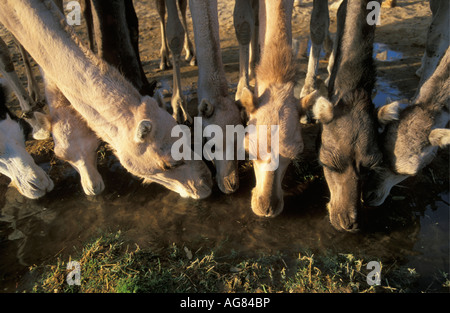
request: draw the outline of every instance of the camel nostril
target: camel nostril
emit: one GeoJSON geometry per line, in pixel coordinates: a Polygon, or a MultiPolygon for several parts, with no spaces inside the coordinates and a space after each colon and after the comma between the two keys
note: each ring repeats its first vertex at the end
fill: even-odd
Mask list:
{"type": "Polygon", "coordinates": [[[36,190],[40,190],[42,188],[40,188],[35,184],[31,182],[29,182],[29,184],[32,189],[36,191],[36,190]]]}

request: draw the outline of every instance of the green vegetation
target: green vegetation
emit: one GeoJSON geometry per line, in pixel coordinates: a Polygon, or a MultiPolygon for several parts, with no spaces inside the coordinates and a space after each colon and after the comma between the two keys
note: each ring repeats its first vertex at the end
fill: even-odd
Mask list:
{"type": "MultiPolygon", "coordinates": [[[[81,286],[71,286],[65,281],[70,270],[66,269],[67,265],[59,257],[55,265],[35,266],[31,269],[41,277],[34,287],[32,292],[71,292],[94,293],[133,293],[156,292],[160,293],[209,292],[284,292],[288,293],[309,292],[408,292],[418,275],[413,269],[382,265],[382,281],[380,286],[369,286],[366,281],[366,276],[370,271],[366,268],[367,262],[350,254],[328,255],[319,257],[307,252],[300,254],[296,257],[279,254],[254,258],[239,259],[234,252],[227,256],[217,256],[213,251],[196,257],[188,248],[180,248],[174,245],[158,253],[141,249],[136,246],[132,249],[126,244],[120,232],[101,237],[86,246],[77,260],[81,267],[81,286]]],[[[449,285],[448,276],[445,273],[445,284],[449,285]]]]}

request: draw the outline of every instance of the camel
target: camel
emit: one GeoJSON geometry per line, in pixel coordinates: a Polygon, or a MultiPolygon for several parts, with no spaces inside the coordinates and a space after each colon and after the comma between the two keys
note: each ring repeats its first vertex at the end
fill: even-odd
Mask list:
{"type": "Polygon", "coordinates": [[[25,140],[26,136],[25,131],[28,124],[14,116],[8,109],[6,105],[6,89],[2,83],[0,83],[0,173],[10,178],[13,185],[16,186],[21,194],[31,199],[36,199],[41,197],[52,190],[54,186],[53,182],[41,167],[36,164],[31,156],[27,151],[25,145],[25,140]]]}
{"type": "Polygon", "coordinates": [[[242,90],[245,87],[249,88],[249,80],[254,74],[254,70],[257,63],[259,54],[258,49],[259,19],[259,0],[254,0],[250,1],[246,0],[236,0],[233,15],[234,26],[239,46],[239,79],[235,96],[236,102],[241,98],[242,90]]]}
{"type": "MultiPolygon", "coordinates": [[[[228,96],[228,83],[226,78],[221,56],[219,30],[217,7],[217,1],[190,0],[190,8],[192,16],[199,74],[198,77],[198,89],[197,91],[199,103],[198,109],[199,115],[202,119],[202,125],[205,129],[209,125],[216,125],[220,126],[225,134],[226,127],[233,126],[241,124],[241,118],[240,111],[233,100],[228,96]]],[[[224,158],[221,160],[217,159],[213,160],[217,172],[216,179],[220,190],[227,194],[236,191],[239,185],[238,168],[238,161],[236,157],[231,160],[224,158]]],[[[235,138],[228,138],[224,135],[222,146],[226,151],[222,152],[218,151],[219,147],[215,147],[215,152],[223,155],[233,153],[236,149],[236,145],[230,147],[226,143],[235,138]]]]}
{"type": "Polygon", "coordinates": [[[392,187],[411,176],[416,175],[433,160],[439,147],[443,148],[450,145],[450,130],[447,129],[450,116],[449,112],[450,94],[450,47],[447,47],[446,52],[432,75],[421,87],[417,96],[412,104],[403,109],[399,102],[394,102],[380,108],[378,115],[380,122],[384,127],[381,139],[384,155],[384,163],[370,175],[370,183],[364,193],[364,200],[368,205],[377,206],[382,204],[389,194],[392,187]]]}
{"type": "Polygon", "coordinates": [[[337,52],[328,88],[330,101],[322,101],[312,106],[314,116],[322,124],[321,143],[319,154],[319,160],[323,167],[324,175],[330,191],[330,200],[327,206],[331,224],[338,230],[344,230],[352,232],[358,230],[358,212],[361,206],[361,189],[366,177],[367,170],[377,167],[382,159],[382,154],[378,145],[377,131],[378,123],[371,97],[375,82],[376,72],[374,61],[372,56],[375,25],[369,25],[366,20],[368,0],[344,0],[338,12],[337,52]]]}
{"type": "MultiPolygon", "coordinates": [[[[100,57],[120,70],[123,75],[139,90],[141,94],[153,96],[153,90],[156,84],[150,84],[147,80],[140,61],[138,42],[138,23],[135,11],[131,1],[118,1],[108,2],[93,0],[84,0],[83,5],[83,12],[87,22],[90,47],[100,57]]],[[[46,73],[42,72],[45,83],[45,92],[50,113],[48,123],[55,145],[54,150],[57,157],[67,162],[80,174],[81,184],[86,195],[98,195],[104,190],[105,186],[102,178],[97,169],[97,149],[100,143],[98,138],[53,82],[45,78],[46,73]]],[[[63,13],[63,7],[62,0],[54,1],[63,13]]]]}
{"type": "Polygon", "coordinates": [[[416,97],[421,87],[433,73],[442,57],[445,53],[450,41],[449,32],[450,16],[449,5],[449,1],[434,0],[430,0],[430,8],[432,12],[432,20],[427,33],[427,38],[426,49],[422,59],[421,67],[417,70],[416,75],[420,77],[420,80],[416,94],[414,98],[416,97]]]}
{"type": "Polygon", "coordinates": [[[25,120],[32,126],[32,135],[34,139],[40,140],[44,140],[50,137],[50,135],[45,126],[45,114],[40,112],[42,101],[40,97],[40,93],[33,75],[27,53],[23,47],[19,43],[19,48],[23,58],[27,76],[28,84],[28,93],[24,88],[15,70],[14,64],[12,61],[8,47],[4,41],[0,37],[0,72],[7,82],[9,86],[14,92],[17,98],[25,120]]]}
{"type": "Polygon", "coordinates": [[[66,23],[64,17],[55,4],[49,0],[8,0],[0,3],[0,22],[17,38],[43,70],[47,78],[54,83],[97,136],[109,144],[126,170],[147,182],[156,182],[183,196],[198,199],[210,196],[212,183],[211,174],[205,163],[198,161],[177,162],[170,156],[171,145],[176,141],[171,135],[171,129],[177,125],[175,120],[149,96],[141,96],[138,90],[112,66],[102,60],[83,45],[72,29],[66,23]]]}
{"type": "Polygon", "coordinates": [[[74,108],[58,88],[55,83],[46,78],[45,73],[41,73],[44,78],[44,85],[46,98],[49,109],[48,125],[54,141],[54,153],[58,158],[68,162],[80,175],[82,187],[86,195],[92,196],[99,195],[104,190],[105,185],[101,176],[97,169],[97,149],[100,143],[100,140],[74,108]]]}
{"type": "Polygon", "coordinates": [[[156,81],[149,82],[146,77],[140,58],[139,47],[139,30],[138,19],[133,4],[132,0],[122,1],[115,0],[106,2],[97,0],[83,0],[83,13],[87,23],[90,46],[91,50],[96,51],[101,58],[118,68],[125,77],[139,90],[142,95],[146,95],[153,96],[156,85],[156,81]]]}
{"type": "Polygon", "coordinates": [[[161,47],[161,58],[160,69],[164,70],[169,66],[168,61],[168,47],[172,53],[173,73],[173,80],[171,104],[173,111],[173,117],[180,123],[192,124],[192,118],[187,111],[187,102],[182,92],[180,68],[180,60],[183,47],[186,51],[186,60],[191,60],[191,65],[195,65],[196,58],[193,52],[193,47],[188,35],[186,16],[187,0],[178,0],[178,2],[182,17],[182,21],[179,20],[176,0],[155,0],[156,7],[160,18],[162,46],[161,47]],[[165,25],[165,14],[167,8],[167,25],[165,25]]]}
{"type": "Polygon", "coordinates": [[[296,79],[296,70],[293,53],[291,47],[291,28],[290,23],[293,6],[293,0],[269,0],[260,2],[259,7],[260,28],[261,58],[256,70],[256,83],[255,94],[246,87],[243,88],[240,100],[249,117],[248,124],[258,126],[258,136],[262,136],[269,131],[271,125],[277,125],[279,129],[279,151],[275,151],[275,147],[271,144],[273,140],[271,136],[265,136],[272,141],[267,142],[268,151],[272,151],[270,156],[279,155],[279,164],[276,170],[266,170],[264,166],[268,160],[260,157],[253,161],[256,180],[256,185],[252,192],[251,207],[253,212],[258,216],[273,217],[281,213],[284,207],[283,192],[281,184],[286,170],[292,159],[303,151],[303,143],[301,133],[299,107],[298,101],[294,96],[294,87],[296,79]]]}

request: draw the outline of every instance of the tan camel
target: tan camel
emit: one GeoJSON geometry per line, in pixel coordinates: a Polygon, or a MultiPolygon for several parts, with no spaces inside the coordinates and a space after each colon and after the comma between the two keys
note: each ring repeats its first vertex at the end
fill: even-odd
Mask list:
{"type": "MultiPolygon", "coordinates": [[[[224,135],[222,142],[223,151],[218,151],[219,147],[215,147],[215,153],[225,156],[230,152],[234,154],[236,147],[236,143],[234,138],[227,138],[226,133],[226,126],[233,126],[241,124],[240,112],[234,101],[228,94],[228,83],[225,76],[220,47],[219,26],[218,19],[217,4],[217,0],[212,0],[205,2],[202,0],[190,0],[190,7],[193,21],[198,67],[199,72],[198,77],[198,89],[197,91],[199,103],[198,111],[201,118],[202,116],[202,123],[205,128],[209,125],[216,125],[220,126],[224,135]],[[232,140],[235,144],[231,147],[225,143],[232,140]]],[[[213,160],[217,171],[216,178],[219,187],[221,191],[228,194],[236,191],[239,185],[238,172],[238,161],[236,157],[229,159],[222,157],[223,158],[213,160]]]]}
{"type": "Polygon", "coordinates": [[[391,103],[381,108],[378,113],[380,121],[385,128],[381,136],[385,161],[382,166],[374,171],[369,179],[370,183],[364,193],[364,200],[367,204],[375,206],[381,205],[389,194],[392,187],[409,177],[416,175],[433,160],[439,147],[447,147],[450,143],[450,130],[446,128],[450,118],[449,110],[450,96],[450,48],[447,48],[446,52],[433,74],[421,87],[417,97],[412,104],[402,110],[398,102],[391,103]]]}
{"type": "Polygon", "coordinates": [[[294,96],[294,87],[296,79],[296,69],[291,44],[291,28],[290,23],[293,6],[293,0],[269,0],[260,2],[260,42],[263,43],[260,62],[256,70],[256,89],[254,94],[244,86],[240,101],[245,108],[249,117],[249,125],[263,126],[258,128],[258,137],[270,129],[271,125],[279,125],[279,151],[274,151],[270,141],[267,146],[268,150],[279,155],[279,164],[276,170],[268,171],[264,170],[264,164],[268,161],[260,158],[253,161],[256,178],[256,185],[252,192],[251,206],[254,213],[260,216],[272,217],[278,215],[283,209],[284,204],[281,183],[288,165],[303,149],[303,144],[299,119],[298,101],[294,96]]]}
{"type": "Polygon", "coordinates": [[[136,89],[116,69],[100,59],[82,44],[71,28],[66,25],[64,17],[51,0],[8,0],[0,3],[0,22],[9,29],[41,67],[49,80],[53,81],[93,131],[113,148],[122,165],[131,173],[149,182],[157,182],[185,197],[202,198],[209,196],[212,184],[211,175],[206,165],[200,161],[175,162],[171,156],[171,147],[175,140],[171,135],[171,129],[176,126],[176,122],[166,111],[159,107],[155,100],[147,96],[142,97],[136,89]]]}

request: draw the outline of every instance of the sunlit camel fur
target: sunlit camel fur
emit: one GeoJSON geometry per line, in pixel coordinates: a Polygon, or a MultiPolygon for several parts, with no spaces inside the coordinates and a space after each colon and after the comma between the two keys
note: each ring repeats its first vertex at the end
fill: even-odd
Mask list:
{"type": "Polygon", "coordinates": [[[364,195],[364,201],[371,205],[377,206],[382,204],[389,194],[392,187],[409,177],[416,175],[433,160],[439,147],[444,148],[450,144],[450,132],[448,128],[449,116],[450,90],[450,47],[446,52],[433,74],[422,86],[417,97],[413,103],[402,110],[399,102],[395,102],[382,107],[379,111],[379,119],[385,128],[381,136],[384,159],[383,166],[372,173],[370,178],[370,182],[364,195]]]}
{"type": "Polygon", "coordinates": [[[222,142],[222,147],[215,146],[214,154],[220,157],[213,160],[216,170],[216,179],[220,190],[228,194],[236,191],[239,185],[238,166],[238,162],[236,154],[237,144],[233,134],[233,138],[227,138],[226,125],[234,126],[242,124],[240,112],[235,102],[228,94],[228,84],[223,66],[220,45],[219,28],[217,6],[217,1],[190,0],[190,7],[193,21],[198,67],[198,88],[197,92],[199,104],[198,109],[199,115],[205,128],[209,125],[217,125],[222,128],[223,138],[219,140],[222,142]],[[234,157],[230,159],[225,158],[228,153],[233,153],[234,157]],[[232,146],[226,144],[228,142],[235,142],[232,146]]]}
{"type": "Polygon", "coordinates": [[[0,37],[0,72],[6,80],[8,85],[14,92],[19,102],[20,107],[24,115],[25,119],[32,127],[32,135],[34,139],[41,140],[48,139],[50,135],[43,123],[45,116],[42,112],[33,112],[37,106],[36,100],[40,100],[39,90],[36,90],[36,85],[34,80],[34,76],[32,76],[31,69],[27,58],[26,51],[21,47],[21,52],[24,58],[24,63],[27,73],[28,78],[29,90],[33,92],[33,94],[28,93],[23,86],[15,70],[8,47],[4,41],[0,37]]]}
{"type": "Polygon", "coordinates": [[[15,36],[40,66],[49,80],[53,81],[92,130],[113,148],[122,165],[131,173],[149,182],[157,182],[185,197],[200,198],[208,197],[211,192],[212,179],[210,171],[202,161],[175,162],[171,156],[171,147],[175,140],[171,135],[171,130],[177,123],[164,109],[160,108],[155,100],[147,96],[142,97],[137,90],[114,68],[93,54],[87,47],[83,46],[72,30],[65,22],[65,18],[52,1],[34,0],[9,0],[0,2],[0,20],[15,36]]]}
{"type": "Polygon", "coordinates": [[[328,204],[328,209],[331,223],[337,230],[355,231],[359,228],[358,221],[358,213],[361,206],[361,189],[366,177],[365,172],[377,166],[382,161],[382,155],[378,145],[377,131],[378,127],[377,119],[371,97],[376,77],[376,71],[372,55],[375,26],[368,25],[366,20],[368,0],[346,0],[342,3],[338,17],[338,36],[341,31],[342,37],[338,37],[337,53],[328,88],[331,108],[321,101],[321,107],[317,106],[313,108],[314,116],[322,123],[321,145],[319,153],[319,159],[324,169],[324,173],[330,192],[330,200],[328,204]]]}
{"type": "Polygon", "coordinates": [[[6,92],[7,88],[3,87],[3,81],[0,85],[0,173],[10,178],[12,183],[19,191],[23,196],[33,199],[40,198],[53,189],[54,186],[53,182],[40,166],[36,164],[31,156],[27,151],[25,147],[25,136],[24,132],[27,124],[13,116],[6,106],[6,101],[7,97],[6,92]]]}
{"type": "Polygon", "coordinates": [[[44,73],[45,93],[50,115],[49,122],[46,124],[51,125],[50,129],[54,142],[54,151],[56,156],[72,165],[80,175],[82,187],[86,195],[98,195],[104,190],[105,186],[102,178],[97,169],[97,155],[96,151],[100,143],[100,141],[94,132],[88,127],[86,123],[61,92],[54,83],[45,78],[44,73]]]}
{"type": "Polygon", "coordinates": [[[279,151],[272,151],[272,136],[265,136],[269,139],[267,152],[279,153],[279,164],[277,170],[267,171],[263,167],[268,161],[261,158],[252,161],[256,178],[256,185],[252,192],[251,206],[254,213],[260,216],[273,217],[279,214],[284,208],[282,181],[286,170],[292,159],[304,150],[299,119],[299,104],[294,95],[294,87],[296,79],[296,69],[291,44],[291,28],[290,24],[293,5],[293,0],[286,1],[280,0],[260,1],[260,41],[263,45],[260,62],[256,70],[256,89],[254,94],[244,86],[240,101],[245,108],[249,117],[248,125],[264,125],[257,132],[259,137],[264,132],[269,132],[271,125],[279,125],[279,151]]]}
{"type": "Polygon", "coordinates": [[[160,67],[163,71],[167,67],[168,53],[167,46],[172,54],[173,72],[173,80],[171,104],[173,111],[173,117],[180,123],[192,124],[192,118],[187,111],[187,101],[183,95],[181,83],[180,62],[181,55],[183,48],[186,50],[186,60],[191,59],[192,65],[195,65],[196,56],[194,56],[192,44],[189,38],[187,29],[186,14],[187,0],[179,0],[178,2],[182,15],[182,23],[178,17],[177,0],[155,0],[157,10],[160,17],[162,46],[161,49],[161,63],[160,67]],[[165,26],[165,14],[167,8],[167,23],[165,26]]]}

